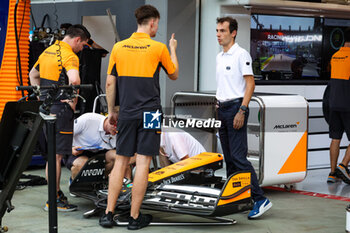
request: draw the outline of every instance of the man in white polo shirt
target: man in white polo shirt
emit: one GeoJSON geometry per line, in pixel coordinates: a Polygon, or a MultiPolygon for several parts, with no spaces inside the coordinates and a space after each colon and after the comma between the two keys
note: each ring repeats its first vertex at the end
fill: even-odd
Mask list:
{"type": "Polygon", "coordinates": [[[66,163],[67,168],[71,170],[71,173],[73,180],[89,158],[97,154],[106,153],[106,170],[107,172],[111,170],[114,164],[115,156],[115,150],[116,138],[116,126],[110,124],[106,117],[100,114],[94,113],[86,113],[78,117],[74,122],[74,131],[73,140],[72,155],[69,156],[66,163]]]}
{"type": "Polygon", "coordinates": [[[217,18],[217,40],[224,50],[218,54],[216,58],[216,72],[217,90],[216,94],[218,110],[218,118],[221,122],[221,127],[219,131],[220,140],[224,155],[226,165],[227,177],[238,171],[251,171],[252,197],[255,203],[253,209],[248,215],[248,219],[252,219],[258,217],[271,208],[272,204],[264,195],[264,191],[260,188],[254,168],[246,158],[248,149],[247,144],[247,121],[249,112],[248,105],[254,91],[255,83],[252,68],[252,60],[250,54],[235,42],[238,26],[236,20],[231,17],[217,18]]]}
{"type": "Polygon", "coordinates": [[[163,128],[162,130],[160,144],[160,149],[159,151],[160,155],[159,159],[162,167],[172,164],[169,162],[175,163],[180,161],[194,156],[206,151],[200,142],[199,142],[191,135],[183,130],[170,127],[168,128],[163,128]]]}

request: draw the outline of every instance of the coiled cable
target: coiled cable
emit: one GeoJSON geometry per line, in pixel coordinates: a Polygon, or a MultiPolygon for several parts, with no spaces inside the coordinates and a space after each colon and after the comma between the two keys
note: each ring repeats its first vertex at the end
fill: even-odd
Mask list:
{"type": "Polygon", "coordinates": [[[58,68],[59,74],[61,74],[63,67],[61,52],[61,47],[59,39],[56,44],[58,48],[57,48],[56,52],[58,64],[58,68]]]}

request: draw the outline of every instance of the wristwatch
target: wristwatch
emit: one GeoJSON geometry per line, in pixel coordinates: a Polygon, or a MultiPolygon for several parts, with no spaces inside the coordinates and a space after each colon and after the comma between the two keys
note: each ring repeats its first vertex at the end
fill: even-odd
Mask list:
{"type": "Polygon", "coordinates": [[[240,109],[244,114],[248,109],[247,106],[243,105],[242,106],[241,104],[240,109]]]}

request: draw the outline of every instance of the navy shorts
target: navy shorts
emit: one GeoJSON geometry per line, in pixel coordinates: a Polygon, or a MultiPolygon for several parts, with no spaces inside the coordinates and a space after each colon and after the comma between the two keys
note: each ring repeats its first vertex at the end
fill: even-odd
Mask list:
{"type": "Polygon", "coordinates": [[[73,131],[74,119],[74,113],[72,109],[69,104],[65,103],[62,104],[52,105],[50,112],[53,114],[56,114],[57,119],[56,120],[56,154],[67,155],[71,154],[72,152],[73,131]]]}
{"type": "Polygon", "coordinates": [[[85,156],[89,158],[90,158],[97,155],[101,154],[105,154],[108,150],[102,150],[100,151],[95,152],[87,151],[83,151],[83,153],[77,156],[70,154],[66,160],[64,162],[66,166],[70,171],[73,164],[74,161],[81,156],[85,156]]]}
{"type": "Polygon", "coordinates": [[[344,130],[346,134],[349,141],[350,139],[350,112],[330,111],[329,122],[329,134],[330,138],[335,139],[341,139],[344,132],[344,130]]]}
{"type": "Polygon", "coordinates": [[[161,130],[157,129],[143,129],[143,120],[141,119],[139,120],[118,120],[117,129],[116,153],[119,155],[130,157],[134,156],[135,153],[148,156],[154,156],[159,154],[160,138],[161,130]]]}

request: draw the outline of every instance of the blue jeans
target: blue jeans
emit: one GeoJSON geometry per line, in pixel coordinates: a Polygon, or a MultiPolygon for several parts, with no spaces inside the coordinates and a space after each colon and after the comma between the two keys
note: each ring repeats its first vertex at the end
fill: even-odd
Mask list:
{"type": "Polygon", "coordinates": [[[260,188],[254,168],[251,164],[247,159],[247,153],[248,149],[247,142],[247,122],[249,114],[248,110],[245,115],[245,119],[243,127],[238,130],[233,128],[233,120],[241,105],[241,101],[237,103],[233,103],[228,106],[220,106],[218,109],[218,118],[221,122],[221,126],[219,130],[219,134],[222,148],[224,155],[226,166],[227,177],[234,173],[238,171],[251,171],[252,197],[255,202],[264,199],[264,191],[260,188]]]}

